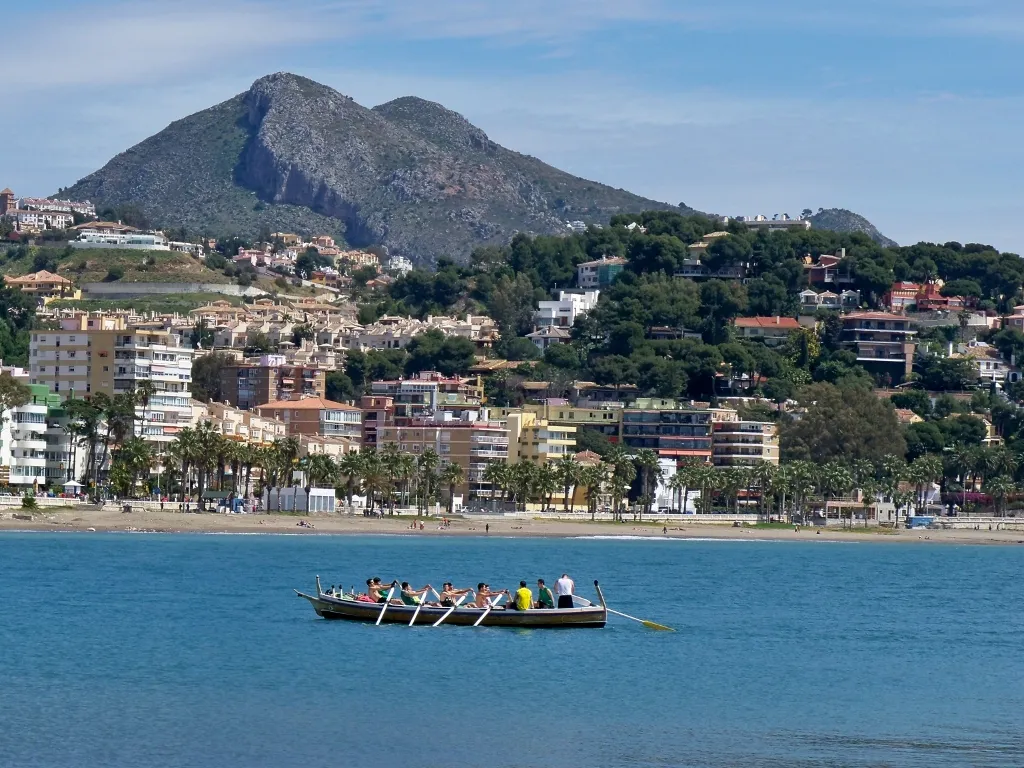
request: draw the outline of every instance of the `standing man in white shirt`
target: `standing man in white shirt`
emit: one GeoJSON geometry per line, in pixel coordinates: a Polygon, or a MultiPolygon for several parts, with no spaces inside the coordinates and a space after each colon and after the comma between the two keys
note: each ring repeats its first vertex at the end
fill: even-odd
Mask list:
{"type": "Polygon", "coordinates": [[[557,605],[558,608],[575,608],[572,596],[574,592],[575,586],[573,581],[567,574],[563,573],[561,577],[556,582],[555,589],[558,600],[557,605]]]}

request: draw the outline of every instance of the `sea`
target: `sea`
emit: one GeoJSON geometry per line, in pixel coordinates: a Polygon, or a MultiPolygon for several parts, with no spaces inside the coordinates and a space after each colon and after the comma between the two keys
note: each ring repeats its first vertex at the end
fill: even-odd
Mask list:
{"type": "Polygon", "coordinates": [[[0,535],[0,768],[176,768],[405,766],[513,768],[640,767],[776,768],[1024,766],[1024,546],[971,546],[869,543],[433,537],[9,533],[0,535]],[[370,575],[422,584],[489,582],[495,589],[564,573],[574,576],[580,594],[590,597],[599,578],[610,607],[675,628],[662,633],[614,616],[604,630],[511,630],[494,628],[375,626],[321,620],[292,589],[312,590],[318,574],[325,585],[361,585],[370,575]]]}

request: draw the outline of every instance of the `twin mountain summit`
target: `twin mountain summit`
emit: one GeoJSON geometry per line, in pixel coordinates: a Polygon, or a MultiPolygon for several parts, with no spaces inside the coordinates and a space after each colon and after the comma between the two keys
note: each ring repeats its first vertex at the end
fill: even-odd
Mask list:
{"type": "MultiPolygon", "coordinates": [[[[109,161],[106,165],[60,193],[62,197],[93,200],[99,206],[136,206],[154,223],[218,235],[284,231],[327,233],[342,237],[353,247],[379,245],[425,263],[442,254],[464,259],[479,244],[505,244],[517,232],[546,234],[565,233],[567,220],[604,225],[614,214],[659,209],[695,212],[685,206],[663,203],[571,175],[537,159],[500,146],[457,113],[418,97],[403,97],[369,109],[333,89],[300,76],[280,72],[260,78],[246,92],[176,122],[109,161]]],[[[811,218],[813,226],[840,231],[862,231],[883,244],[891,244],[864,218],[840,209],[828,209],[811,218]]]]}

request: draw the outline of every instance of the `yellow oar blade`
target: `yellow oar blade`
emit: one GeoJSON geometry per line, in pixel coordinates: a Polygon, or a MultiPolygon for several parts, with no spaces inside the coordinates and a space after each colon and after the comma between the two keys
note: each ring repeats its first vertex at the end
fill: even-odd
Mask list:
{"type": "Polygon", "coordinates": [[[645,620],[641,622],[644,626],[655,630],[668,631],[675,631],[673,628],[650,621],[645,620]]]}

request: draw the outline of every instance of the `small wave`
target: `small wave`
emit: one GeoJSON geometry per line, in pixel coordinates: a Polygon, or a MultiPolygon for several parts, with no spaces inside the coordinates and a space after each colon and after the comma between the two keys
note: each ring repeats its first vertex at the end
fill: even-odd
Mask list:
{"type": "Polygon", "coordinates": [[[646,536],[630,535],[588,535],[567,537],[573,539],[610,540],[675,541],[682,542],[774,542],[779,540],[773,539],[717,537],[676,537],[657,535],[646,536]]]}

